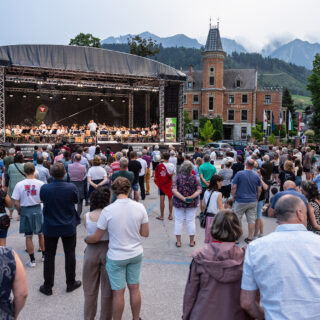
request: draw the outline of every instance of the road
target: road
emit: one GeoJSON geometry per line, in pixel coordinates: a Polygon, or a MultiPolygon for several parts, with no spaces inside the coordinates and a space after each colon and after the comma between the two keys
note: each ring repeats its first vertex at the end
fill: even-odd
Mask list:
{"type": "MultiPolygon", "coordinates": [[[[196,248],[189,248],[188,236],[185,227],[182,239],[182,248],[175,248],[174,222],[167,219],[163,222],[155,219],[159,212],[159,198],[156,187],[152,181],[152,192],[143,203],[148,211],[150,226],[150,237],[143,241],[144,253],[144,260],[141,278],[142,305],[141,316],[142,320],[174,320],[181,319],[182,311],[182,304],[185,285],[188,275],[191,253],[204,245],[204,229],[200,228],[197,219],[196,239],[196,248]]],[[[48,297],[41,294],[38,290],[43,281],[43,267],[40,254],[36,254],[37,265],[34,269],[26,268],[29,290],[27,302],[19,318],[26,320],[35,319],[39,320],[83,319],[83,294],[82,287],[71,293],[66,293],[63,248],[60,240],[57,252],[56,263],[55,285],[53,289],[53,295],[48,297]]],[[[23,235],[19,234],[19,223],[14,220],[9,230],[7,244],[15,249],[24,263],[28,261],[28,255],[24,252],[25,244],[23,235]]],[[[82,279],[83,254],[86,246],[84,239],[87,232],[82,224],[78,227],[76,252],[77,262],[77,279],[82,279]]],[[[276,226],[275,218],[264,218],[265,234],[272,232],[276,226]]],[[[128,297],[128,292],[126,292],[126,304],[123,319],[132,319],[128,297]]],[[[243,239],[247,236],[247,225],[244,220],[244,233],[239,244],[244,245],[243,239]]],[[[168,216],[167,207],[164,215],[168,216]]],[[[83,212],[87,212],[87,206],[83,212]]],[[[38,239],[34,238],[36,244],[38,239]]]]}

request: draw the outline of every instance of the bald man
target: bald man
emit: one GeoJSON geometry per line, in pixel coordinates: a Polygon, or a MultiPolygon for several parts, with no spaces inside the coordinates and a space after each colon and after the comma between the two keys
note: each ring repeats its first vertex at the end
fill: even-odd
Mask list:
{"type": "Polygon", "coordinates": [[[307,200],[304,195],[297,191],[297,188],[295,182],[288,180],[283,184],[284,191],[277,193],[273,198],[272,202],[268,211],[268,216],[270,217],[274,217],[275,207],[278,200],[282,197],[286,195],[294,195],[298,197],[302,200],[303,200],[307,207],[308,207],[308,203],[307,200]]]}
{"type": "Polygon", "coordinates": [[[320,278],[319,269],[320,253],[319,249],[320,243],[320,236],[306,230],[307,220],[307,207],[300,197],[286,193],[276,204],[275,213],[279,225],[273,233],[258,239],[249,244],[246,251],[244,260],[240,299],[241,307],[249,313],[252,318],[257,319],[297,319],[301,320],[318,319],[320,310],[320,278]],[[257,302],[260,291],[261,305],[257,302]]]}

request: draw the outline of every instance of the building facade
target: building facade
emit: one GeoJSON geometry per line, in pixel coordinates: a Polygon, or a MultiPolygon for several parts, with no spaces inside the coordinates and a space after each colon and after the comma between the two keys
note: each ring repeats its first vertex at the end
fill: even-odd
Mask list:
{"type": "Polygon", "coordinates": [[[217,27],[210,28],[205,48],[202,54],[203,58],[203,70],[193,70],[193,66],[189,66],[189,70],[185,71],[187,78],[185,85],[184,102],[184,109],[188,111],[189,117],[193,119],[195,132],[198,131],[200,117],[206,117],[210,118],[219,117],[223,119],[224,139],[241,140],[247,140],[251,135],[251,128],[255,126],[257,122],[263,122],[264,111],[268,119],[269,132],[271,132],[271,124],[273,118],[274,124],[279,124],[280,120],[280,112],[282,112],[282,120],[285,124],[286,116],[286,111],[282,107],[282,90],[279,88],[267,88],[260,89],[258,86],[258,74],[256,69],[224,69],[224,61],[226,54],[223,50],[219,30],[217,27]]]}

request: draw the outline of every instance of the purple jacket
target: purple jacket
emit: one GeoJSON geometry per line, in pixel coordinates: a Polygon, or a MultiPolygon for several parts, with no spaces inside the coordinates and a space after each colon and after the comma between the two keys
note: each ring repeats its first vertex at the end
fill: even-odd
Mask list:
{"type": "Polygon", "coordinates": [[[234,243],[226,242],[222,243],[212,243],[196,252],[192,255],[193,259],[190,270],[189,276],[185,290],[183,305],[183,320],[210,320],[214,319],[225,320],[245,320],[249,319],[243,310],[240,305],[240,294],[243,265],[245,250],[236,246],[234,243]]]}

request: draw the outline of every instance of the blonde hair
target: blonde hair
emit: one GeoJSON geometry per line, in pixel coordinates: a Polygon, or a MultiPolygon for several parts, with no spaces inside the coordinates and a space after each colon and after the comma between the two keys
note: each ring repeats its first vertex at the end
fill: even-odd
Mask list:
{"type": "Polygon", "coordinates": [[[101,160],[100,156],[95,156],[93,160],[93,166],[99,166],[101,164],[101,160]]]}
{"type": "Polygon", "coordinates": [[[286,160],[284,164],[284,169],[285,171],[294,172],[294,166],[292,161],[288,160],[286,160]]]}

